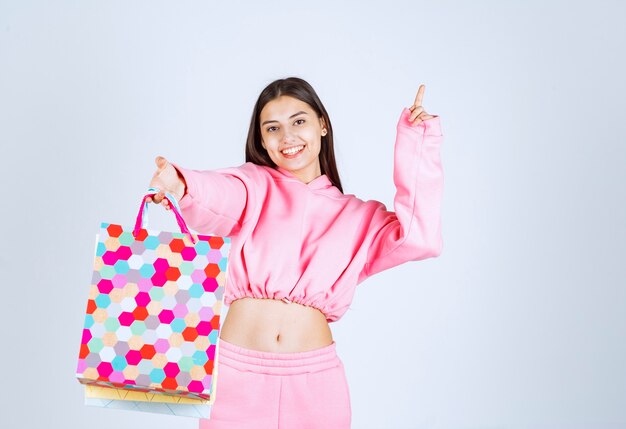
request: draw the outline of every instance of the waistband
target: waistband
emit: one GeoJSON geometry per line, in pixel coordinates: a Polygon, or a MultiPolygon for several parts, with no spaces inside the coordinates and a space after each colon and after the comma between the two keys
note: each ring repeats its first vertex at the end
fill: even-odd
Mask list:
{"type": "Polygon", "coordinates": [[[244,348],[219,338],[218,353],[218,365],[223,364],[239,370],[274,375],[291,375],[321,371],[343,365],[336,352],[336,343],[314,350],[301,352],[289,352],[283,353],[260,351],[244,348]]]}

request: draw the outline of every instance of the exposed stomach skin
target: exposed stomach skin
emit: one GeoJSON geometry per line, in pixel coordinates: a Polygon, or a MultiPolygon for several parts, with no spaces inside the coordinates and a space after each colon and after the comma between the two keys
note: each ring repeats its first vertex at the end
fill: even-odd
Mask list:
{"type": "Polygon", "coordinates": [[[323,313],[317,309],[293,302],[289,303],[279,300],[250,298],[246,297],[231,302],[220,332],[220,337],[226,341],[244,348],[260,351],[281,353],[309,351],[327,346],[333,343],[332,333],[323,313]]]}

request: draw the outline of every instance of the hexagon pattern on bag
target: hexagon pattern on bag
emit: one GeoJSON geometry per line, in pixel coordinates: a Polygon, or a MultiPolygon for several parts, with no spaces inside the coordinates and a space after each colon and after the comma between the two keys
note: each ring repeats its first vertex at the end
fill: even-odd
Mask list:
{"type": "Polygon", "coordinates": [[[212,391],[217,343],[220,325],[220,314],[225,283],[230,238],[194,234],[195,244],[184,233],[155,231],[148,229],[140,229],[137,238],[117,224],[102,223],[95,253],[94,267],[79,355],[77,377],[81,383],[198,398],[209,399],[212,391]]]}

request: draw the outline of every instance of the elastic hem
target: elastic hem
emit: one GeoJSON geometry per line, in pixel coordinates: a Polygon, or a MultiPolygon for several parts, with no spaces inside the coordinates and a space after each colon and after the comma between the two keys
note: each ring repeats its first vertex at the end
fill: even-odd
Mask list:
{"type": "Polygon", "coordinates": [[[336,344],[334,340],[330,345],[318,349],[301,352],[289,352],[283,353],[260,351],[245,348],[228,342],[220,338],[218,348],[218,364],[223,364],[239,370],[272,375],[293,375],[320,371],[342,365],[341,361],[336,353],[336,344]]]}
{"type": "Polygon", "coordinates": [[[245,298],[264,299],[271,299],[275,300],[282,301],[288,304],[291,303],[295,303],[318,310],[324,315],[327,320],[329,320],[329,315],[325,313],[322,309],[316,306],[306,303],[296,301],[298,300],[291,299],[287,297],[280,298],[276,297],[277,298],[264,297],[262,296],[260,297],[248,295],[244,293],[243,295],[229,294],[225,294],[224,299],[224,304],[229,307],[233,302],[239,299],[245,298]]]}

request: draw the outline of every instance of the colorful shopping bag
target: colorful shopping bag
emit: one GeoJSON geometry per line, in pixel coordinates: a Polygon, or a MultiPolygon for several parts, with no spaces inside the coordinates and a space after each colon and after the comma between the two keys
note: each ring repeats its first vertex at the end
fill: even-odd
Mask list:
{"type": "Polygon", "coordinates": [[[97,239],[92,279],[88,300],[76,374],[79,381],[84,384],[154,394],[162,394],[203,400],[212,405],[215,399],[217,375],[216,359],[230,242],[228,237],[191,234],[183,220],[176,198],[166,193],[181,232],[165,232],[147,228],[147,197],[155,195],[159,190],[151,187],[144,196],[133,231],[116,224],[102,223],[97,239]]]}
{"type": "Polygon", "coordinates": [[[145,412],[178,416],[201,418],[210,418],[212,406],[208,400],[180,397],[162,394],[158,394],[143,392],[138,392],[122,389],[92,385],[85,385],[85,405],[113,409],[145,412]]]}

